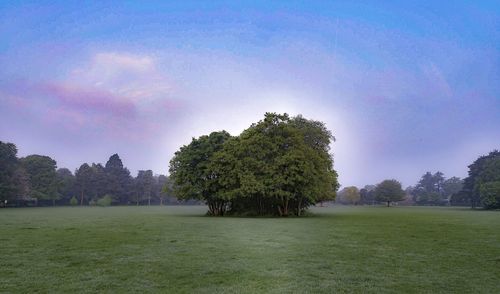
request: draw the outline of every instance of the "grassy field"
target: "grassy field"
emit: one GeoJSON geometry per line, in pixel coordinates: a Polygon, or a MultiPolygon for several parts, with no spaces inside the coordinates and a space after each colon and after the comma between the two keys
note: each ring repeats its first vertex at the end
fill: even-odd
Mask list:
{"type": "Polygon", "coordinates": [[[44,293],[51,292],[174,292],[217,293],[302,292],[329,293],[333,292],[386,293],[500,293],[500,212],[474,211],[458,208],[351,207],[313,208],[311,216],[299,218],[216,218],[203,216],[205,207],[89,207],[83,208],[33,208],[0,210],[0,292],[44,293]]]}

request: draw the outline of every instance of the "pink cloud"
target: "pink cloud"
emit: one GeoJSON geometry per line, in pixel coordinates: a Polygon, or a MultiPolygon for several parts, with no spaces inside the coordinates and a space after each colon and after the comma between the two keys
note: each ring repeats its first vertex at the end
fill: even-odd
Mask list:
{"type": "Polygon", "coordinates": [[[35,88],[40,92],[38,93],[57,100],[61,106],[69,108],[76,108],[82,110],[90,111],[118,117],[130,118],[136,115],[136,108],[133,102],[129,101],[127,98],[116,96],[109,92],[99,89],[77,87],[72,85],[59,83],[48,83],[39,85],[35,88]]]}

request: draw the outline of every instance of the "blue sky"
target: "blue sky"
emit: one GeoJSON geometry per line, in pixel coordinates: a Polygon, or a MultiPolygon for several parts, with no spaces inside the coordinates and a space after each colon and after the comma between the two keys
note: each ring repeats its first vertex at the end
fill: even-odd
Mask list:
{"type": "Polygon", "coordinates": [[[105,162],[110,154],[118,153],[134,175],[138,169],[152,169],[157,173],[166,173],[169,160],[175,151],[194,137],[224,128],[235,135],[270,111],[298,114],[325,122],[337,138],[332,150],[342,186],[373,184],[387,178],[398,178],[405,185],[414,184],[425,171],[443,171],[446,176],[466,176],[467,167],[475,158],[500,146],[500,5],[494,1],[419,1],[415,3],[359,1],[264,1],[260,2],[212,1],[105,2],[83,4],[79,2],[4,2],[0,6],[0,139],[16,143],[21,156],[35,153],[49,155],[56,159],[59,166],[74,169],[84,162],[105,162]]]}

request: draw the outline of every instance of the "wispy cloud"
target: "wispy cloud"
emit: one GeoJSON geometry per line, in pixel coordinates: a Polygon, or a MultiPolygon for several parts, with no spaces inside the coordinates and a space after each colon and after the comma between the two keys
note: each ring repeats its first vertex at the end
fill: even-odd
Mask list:
{"type": "Polygon", "coordinates": [[[72,82],[87,86],[105,90],[120,96],[131,100],[138,105],[142,105],[157,99],[167,99],[171,97],[173,88],[173,83],[164,73],[158,70],[157,61],[152,57],[148,55],[142,55],[119,52],[98,52],[91,57],[89,61],[72,70],[68,78],[72,82]]]}
{"type": "Polygon", "coordinates": [[[61,107],[77,110],[81,110],[83,112],[93,112],[111,116],[133,118],[136,114],[136,107],[134,103],[127,98],[115,95],[108,91],[97,88],[85,88],[71,84],[65,83],[48,83],[37,85],[33,90],[33,95],[40,95],[56,99],[59,103],[61,107]]]}
{"type": "Polygon", "coordinates": [[[64,79],[56,79],[49,81],[37,81],[19,80],[2,83],[0,87],[2,100],[8,102],[11,106],[26,111],[31,109],[39,111],[30,111],[30,115],[38,115],[40,120],[45,123],[56,124],[75,130],[75,126],[79,128],[99,128],[110,133],[110,135],[131,138],[144,138],[157,130],[163,115],[171,113],[183,108],[184,104],[181,100],[172,98],[172,88],[164,74],[157,70],[157,65],[153,59],[147,55],[134,55],[126,53],[106,52],[99,52],[78,67],[69,70],[63,75],[64,79]]]}
{"type": "Polygon", "coordinates": [[[422,66],[422,71],[425,77],[427,78],[424,85],[427,90],[433,94],[445,98],[450,98],[454,95],[451,87],[441,69],[434,63],[430,63],[422,66]]]}

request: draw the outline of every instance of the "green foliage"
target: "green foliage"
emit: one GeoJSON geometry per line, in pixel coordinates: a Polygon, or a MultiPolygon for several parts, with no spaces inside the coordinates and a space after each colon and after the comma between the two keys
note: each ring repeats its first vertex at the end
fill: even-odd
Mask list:
{"type": "Polygon", "coordinates": [[[96,203],[97,205],[103,207],[110,206],[113,200],[112,196],[108,194],[102,198],[98,199],[96,203]]]}
{"type": "Polygon", "coordinates": [[[205,200],[211,213],[215,215],[222,215],[226,210],[227,202],[215,194],[214,185],[215,178],[209,166],[213,156],[216,152],[221,150],[224,142],[231,137],[226,131],[214,132],[207,136],[202,136],[197,139],[193,138],[191,143],[177,151],[171,161],[169,170],[173,183],[173,190],[178,199],[185,200],[190,199],[205,200]]]}
{"type": "Polygon", "coordinates": [[[485,209],[499,209],[500,207],[500,181],[489,181],[491,182],[486,182],[481,184],[480,191],[480,195],[481,201],[485,209]]]}
{"type": "Polygon", "coordinates": [[[15,173],[18,166],[17,152],[17,148],[14,144],[10,143],[5,143],[0,140],[0,200],[3,204],[5,200],[9,201],[14,200],[16,196],[17,188],[14,179],[15,173]]]}
{"type": "Polygon", "coordinates": [[[170,200],[172,202],[177,202],[177,200],[173,195],[173,188],[172,181],[167,177],[163,175],[159,175],[156,180],[156,184],[155,193],[160,200],[160,205],[162,205],[166,202],[170,200]]]}
{"type": "Polygon", "coordinates": [[[47,156],[35,155],[30,155],[20,160],[23,168],[27,171],[31,185],[30,196],[38,200],[52,200],[53,204],[55,204],[55,200],[59,199],[60,195],[57,191],[59,185],[56,172],[56,161],[47,156]]]}
{"type": "Polygon", "coordinates": [[[174,184],[174,191],[179,198],[205,200],[209,207],[209,213],[215,215],[223,215],[228,208],[231,214],[250,214],[265,215],[272,214],[284,216],[292,214],[300,215],[309,206],[323,200],[334,199],[338,186],[336,173],[333,169],[333,161],[329,152],[329,145],[333,137],[321,122],[307,120],[300,116],[292,118],[285,114],[266,113],[265,118],[249,127],[239,137],[231,137],[225,132],[214,133],[195,139],[187,146],[183,146],[175,155],[170,164],[170,174],[174,184]]]}
{"type": "Polygon", "coordinates": [[[360,192],[357,187],[353,186],[351,186],[343,189],[338,193],[339,199],[340,197],[339,202],[343,203],[344,204],[353,204],[355,205],[359,203],[361,198],[360,193],[360,192]]]}
{"type": "Polygon", "coordinates": [[[160,202],[177,202],[171,191],[163,191],[164,186],[173,186],[168,178],[162,175],[154,176],[152,171],[140,171],[134,184],[129,171],[125,167],[117,154],[112,155],[104,167],[101,163],[83,164],[75,171],[75,176],[68,168],[60,168],[56,170],[56,162],[49,157],[38,155],[31,155],[21,159],[17,159],[17,149],[15,144],[0,142],[0,204],[11,206],[23,206],[36,199],[36,203],[51,201],[54,206],[59,199],[59,203],[68,204],[74,196],[81,205],[88,204],[96,204],[97,199],[102,198],[106,193],[117,197],[112,201],[120,204],[137,203],[142,200],[147,200],[149,205],[156,200],[160,202]]]}
{"type": "Polygon", "coordinates": [[[65,202],[74,197],[75,190],[74,187],[75,181],[75,177],[68,168],[59,168],[56,172],[57,179],[58,185],[58,192],[65,201],[65,202]]]}
{"type": "Polygon", "coordinates": [[[155,186],[155,179],[151,170],[140,170],[137,176],[134,180],[134,188],[133,195],[132,199],[135,200],[137,206],[143,200],[147,200],[149,206],[151,203],[151,198],[153,197],[155,186]]]}
{"type": "Polygon", "coordinates": [[[487,155],[480,157],[469,166],[468,176],[464,181],[464,185],[461,194],[468,198],[472,207],[476,207],[478,205],[482,205],[488,209],[497,207],[492,203],[492,197],[495,198],[490,194],[494,191],[495,184],[489,184],[487,183],[500,181],[500,151],[494,150],[487,155]],[[482,188],[484,186],[487,188],[482,188]]]}
{"type": "Polygon", "coordinates": [[[74,195],[73,197],[71,197],[70,201],[70,205],[73,206],[74,206],[78,205],[78,201],[74,195]]]}
{"type": "Polygon", "coordinates": [[[374,191],[376,187],[375,185],[365,185],[365,187],[361,189],[360,188],[359,194],[360,192],[360,203],[363,204],[375,204],[375,196],[374,191]]]}
{"type": "Polygon", "coordinates": [[[447,179],[443,182],[442,189],[443,193],[446,198],[451,199],[452,196],[458,193],[462,190],[463,186],[463,180],[457,177],[452,177],[448,179],[447,179]]]}
{"type": "Polygon", "coordinates": [[[79,194],[80,200],[80,205],[84,204],[85,199],[89,199],[92,191],[92,170],[90,166],[86,163],[83,163],[75,173],[75,187],[77,190],[79,194]]]}
{"type": "Polygon", "coordinates": [[[387,203],[387,206],[390,206],[390,203],[404,200],[405,196],[405,193],[401,187],[401,183],[396,180],[393,179],[389,180],[385,180],[378,184],[375,189],[375,199],[378,201],[387,203]]]}
{"type": "Polygon", "coordinates": [[[429,205],[427,204],[436,205],[442,204],[441,189],[444,181],[444,177],[442,173],[438,171],[434,175],[430,172],[426,172],[421,178],[415,187],[411,190],[414,200],[417,204],[424,205],[429,205]]]}
{"type": "Polygon", "coordinates": [[[106,175],[105,180],[104,189],[105,193],[115,196],[117,201],[122,204],[128,203],[130,197],[133,192],[133,185],[132,178],[128,169],[124,167],[122,162],[118,154],[113,154],[109,159],[106,164],[103,172],[106,175]]]}

